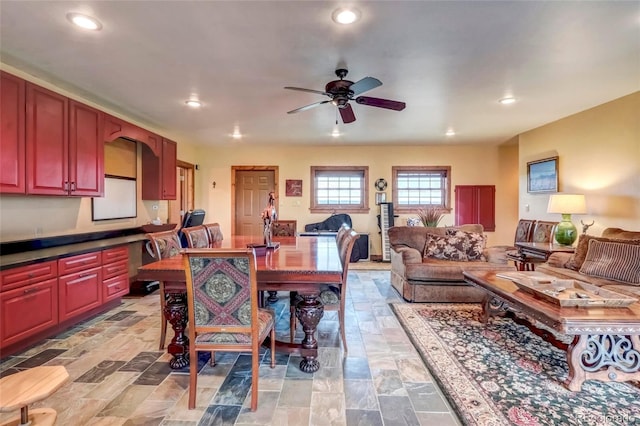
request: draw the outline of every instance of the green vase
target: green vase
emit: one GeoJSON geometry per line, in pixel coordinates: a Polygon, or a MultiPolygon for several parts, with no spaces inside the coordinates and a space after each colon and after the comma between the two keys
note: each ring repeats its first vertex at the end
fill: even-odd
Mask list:
{"type": "Polygon", "coordinates": [[[577,230],[575,226],[571,221],[571,214],[562,214],[562,219],[556,227],[555,235],[555,239],[559,245],[563,245],[570,246],[574,243],[577,238],[577,230]]]}

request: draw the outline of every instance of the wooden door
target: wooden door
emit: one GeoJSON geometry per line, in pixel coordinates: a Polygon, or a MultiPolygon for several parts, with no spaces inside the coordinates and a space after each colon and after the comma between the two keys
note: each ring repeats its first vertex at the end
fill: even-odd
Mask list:
{"type": "Polygon", "coordinates": [[[68,139],[68,99],[61,95],[27,82],[26,87],[26,160],[27,194],[54,195],[68,195],[70,187],[68,175],[69,168],[68,161],[69,156],[68,139]]]}
{"type": "Polygon", "coordinates": [[[235,235],[263,235],[263,222],[261,217],[261,213],[268,201],[268,195],[270,191],[277,191],[275,185],[275,174],[274,170],[237,170],[235,174],[235,235]]]}
{"type": "Polygon", "coordinates": [[[70,195],[100,197],[104,196],[104,147],[102,123],[103,119],[101,111],[75,101],[69,100],[69,114],[70,118],[69,129],[69,165],[70,195]]]}
{"type": "Polygon", "coordinates": [[[0,193],[25,193],[25,81],[12,75],[0,71],[0,114],[1,118],[0,123],[0,193]]]}

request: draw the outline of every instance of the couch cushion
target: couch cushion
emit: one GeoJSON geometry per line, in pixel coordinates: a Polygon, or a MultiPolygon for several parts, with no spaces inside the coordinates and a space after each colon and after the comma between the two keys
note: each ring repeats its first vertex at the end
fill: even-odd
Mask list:
{"type": "Polygon", "coordinates": [[[424,251],[424,257],[431,258],[462,261],[475,260],[482,260],[482,254],[486,240],[482,234],[478,233],[472,233],[459,230],[447,229],[447,235],[444,237],[432,234],[427,235],[424,251]]]}
{"type": "Polygon", "coordinates": [[[481,261],[456,261],[432,258],[425,258],[422,264],[407,264],[405,274],[407,281],[444,282],[448,281],[459,282],[464,281],[463,271],[486,270],[501,270],[505,269],[514,270],[511,266],[492,263],[481,261]]]}
{"type": "MultiPolygon", "coordinates": [[[[628,244],[640,245],[640,239],[633,239],[629,240],[610,237],[598,237],[586,235],[580,235],[575,251],[565,266],[576,271],[579,271],[587,255],[590,241],[611,242],[625,243],[628,244]]],[[[609,233],[606,235],[612,235],[618,237],[623,235],[619,233],[609,233]]],[[[628,232],[628,234],[637,234],[639,233],[634,233],[628,232]]]]}
{"type": "Polygon", "coordinates": [[[600,277],[631,284],[640,284],[640,246],[636,245],[614,242],[604,242],[591,239],[585,260],[580,269],[580,273],[587,275],[600,277]]]}

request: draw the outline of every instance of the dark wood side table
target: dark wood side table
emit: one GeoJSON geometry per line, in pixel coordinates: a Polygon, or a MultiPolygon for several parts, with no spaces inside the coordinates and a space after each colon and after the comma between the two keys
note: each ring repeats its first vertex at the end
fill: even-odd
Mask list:
{"type": "Polygon", "coordinates": [[[516,242],[515,245],[518,250],[519,258],[518,260],[513,259],[516,264],[517,269],[521,271],[534,271],[536,263],[541,263],[546,262],[549,257],[552,253],[558,252],[573,253],[576,249],[571,246],[567,246],[551,243],[523,242],[516,242]]]}

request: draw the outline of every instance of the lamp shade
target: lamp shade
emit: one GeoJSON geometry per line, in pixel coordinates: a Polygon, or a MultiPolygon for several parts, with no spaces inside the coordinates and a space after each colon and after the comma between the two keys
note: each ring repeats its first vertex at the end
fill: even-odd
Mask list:
{"type": "Polygon", "coordinates": [[[581,194],[552,194],[549,199],[547,211],[549,213],[572,214],[587,214],[585,196],[581,194]]]}

